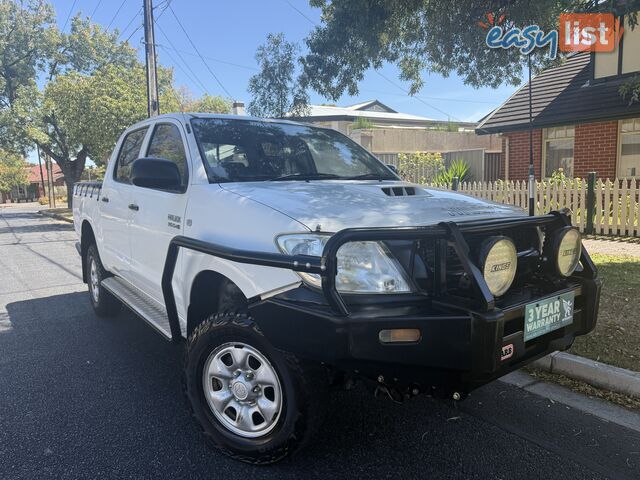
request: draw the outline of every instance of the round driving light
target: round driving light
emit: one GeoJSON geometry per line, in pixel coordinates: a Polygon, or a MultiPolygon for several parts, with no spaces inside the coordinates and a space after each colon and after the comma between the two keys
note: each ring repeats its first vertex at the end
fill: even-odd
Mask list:
{"type": "Polygon", "coordinates": [[[509,239],[505,237],[493,237],[486,240],[481,247],[480,262],[484,278],[493,296],[502,296],[510,287],[515,277],[517,265],[517,252],[514,243],[509,239]]]}
{"type": "Polygon", "coordinates": [[[581,256],[582,245],[580,232],[574,227],[566,227],[558,232],[556,241],[557,249],[557,254],[556,267],[559,274],[563,276],[568,277],[573,274],[577,267],[581,256]]]}

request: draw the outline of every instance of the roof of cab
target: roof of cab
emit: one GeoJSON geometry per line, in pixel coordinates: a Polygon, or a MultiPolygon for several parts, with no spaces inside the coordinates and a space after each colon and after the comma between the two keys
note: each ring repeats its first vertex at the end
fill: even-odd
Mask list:
{"type": "Polygon", "coordinates": [[[160,115],[142,120],[129,127],[130,129],[145,125],[151,122],[162,121],[160,120],[170,118],[186,122],[192,118],[205,118],[231,120],[250,121],[254,121],[295,125],[313,126],[307,123],[293,121],[284,119],[270,118],[265,118],[242,115],[222,114],[198,112],[175,112],[160,115]]]}

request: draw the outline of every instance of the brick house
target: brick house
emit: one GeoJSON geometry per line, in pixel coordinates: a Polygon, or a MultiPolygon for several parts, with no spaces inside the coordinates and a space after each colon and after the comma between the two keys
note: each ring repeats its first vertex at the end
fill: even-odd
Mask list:
{"type": "MultiPolygon", "coordinates": [[[[10,192],[0,192],[0,203],[17,202],[26,202],[39,200],[38,198],[46,196],[46,189],[43,189],[42,183],[43,179],[46,187],[48,179],[48,174],[44,165],[29,165],[27,173],[27,184],[24,185],[14,186],[10,192]]],[[[54,187],[65,187],[64,176],[60,168],[57,164],[53,163],[52,168],[54,187]]]]}
{"type": "MultiPolygon", "coordinates": [[[[567,176],[586,177],[588,172],[595,171],[600,178],[640,178],[640,102],[631,103],[621,97],[619,90],[622,85],[640,72],[640,28],[631,29],[626,23],[621,45],[612,52],[598,53],[581,52],[569,56],[562,65],[547,69],[532,79],[533,147],[536,178],[547,177],[561,168],[567,176]]],[[[479,135],[501,133],[502,137],[502,158],[500,178],[519,181],[527,178],[529,161],[529,129],[528,84],[525,84],[504,103],[481,121],[476,130],[479,135]]]]}

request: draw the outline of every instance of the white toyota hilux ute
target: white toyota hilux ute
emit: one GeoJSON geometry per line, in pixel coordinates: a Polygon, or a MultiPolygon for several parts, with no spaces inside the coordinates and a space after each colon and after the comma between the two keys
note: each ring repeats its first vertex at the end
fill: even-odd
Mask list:
{"type": "Polygon", "coordinates": [[[423,393],[461,400],[472,390],[551,352],[570,348],[576,336],[591,332],[596,322],[601,281],[566,210],[532,217],[515,208],[402,181],[394,171],[344,135],[333,130],[288,121],[205,114],[166,114],[140,122],[126,130],[118,141],[101,183],[80,183],[74,186],[73,215],[89,298],[98,317],[115,315],[123,303],[167,339],[186,349],[183,385],[194,415],[209,443],[232,457],[251,463],[274,463],[306,443],[320,424],[329,387],[348,387],[356,380],[398,401],[423,393]]]}

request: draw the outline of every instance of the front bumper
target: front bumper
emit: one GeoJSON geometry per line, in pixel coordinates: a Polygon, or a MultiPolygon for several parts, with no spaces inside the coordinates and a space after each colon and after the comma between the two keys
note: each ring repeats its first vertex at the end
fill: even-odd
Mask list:
{"type": "Polygon", "coordinates": [[[580,260],[581,269],[568,279],[562,279],[548,269],[551,252],[545,248],[545,242],[518,251],[518,263],[532,264],[523,270],[525,276],[503,297],[496,299],[491,293],[474,259],[475,240],[505,232],[515,236],[522,230],[539,238],[541,232],[550,238],[571,223],[567,212],[553,212],[539,217],[515,217],[464,222],[443,222],[435,226],[346,229],[331,235],[320,257],[239,250],[179,236],[171,241],[164,269],[162,283],[173,338],[180,338],[180,329],[172,286],[172,280],[179,248],[185,248],[232,261],[318,274],[322,281],[322,292],[304,286],[264,299],[250,299],[250,313],[267,338],[278,348],[334,366],[342,371],[377,379],[382,376],[386,385],[419,386],[423,390],[434,387],[463,393],[512,371],[548,353],[570,347],[576,336],[586,334],[595,327],[601,286],[595,266],[584,249],[580,260]],[[369,302],[344,297],[336,287],[338,249],[346,243],[360,241],[409,241],[418,249],[418,243],[426,242],[434,245],[428,260],[432,267],[430,280],[417,295],[373,295],[369,302]],[[556,330],[524,342],[524,306],[543,299],[573,291],[575,298],[573,322],[556,330]],[[410,344],[382,344],[379,339],[380,329],[418,328],[422,334],[420,342],[410,344]],[[456,271],[463,275],[465,288],[451,288],[449,281],[456,271]],[[505,346],[510,346],[509,355],[502,355],[505,346]]]}
{"type": "Polygon", "coordinates": [[[552,295],[573,291],[575,295],[574,317],[571,324],[526,342],[524,340],[524,319],[525,305],[537,299],[533,298],[501,309],[497,308],[485,313],[439,306],[427,300],[416,303],[354,308],[349,316],[335,315],[329,307],[308,301],[309,294],[304,287],[255,303],[250,307],[252,315],[264,333],[278,348],[292,352],[302,357],[324,362],[346,372],[358,374],[373,379],[384,378],[386,383],[402,386],[419,385],[422,389],[434,387],[450,391],[467,392],[504,375],[556,350],[564,350],[570,347],[576,337],[590,332],[595,326],[602,281],[596,277],[591,279],[578,279],[552,295]],[[421,330],[421,339],[418,343],[382,344],[379,339],[380,329],[412,328],[421,330]],[[503,347],[513,345],[513,353],[507,358],[502,358],[503,347]]]}

